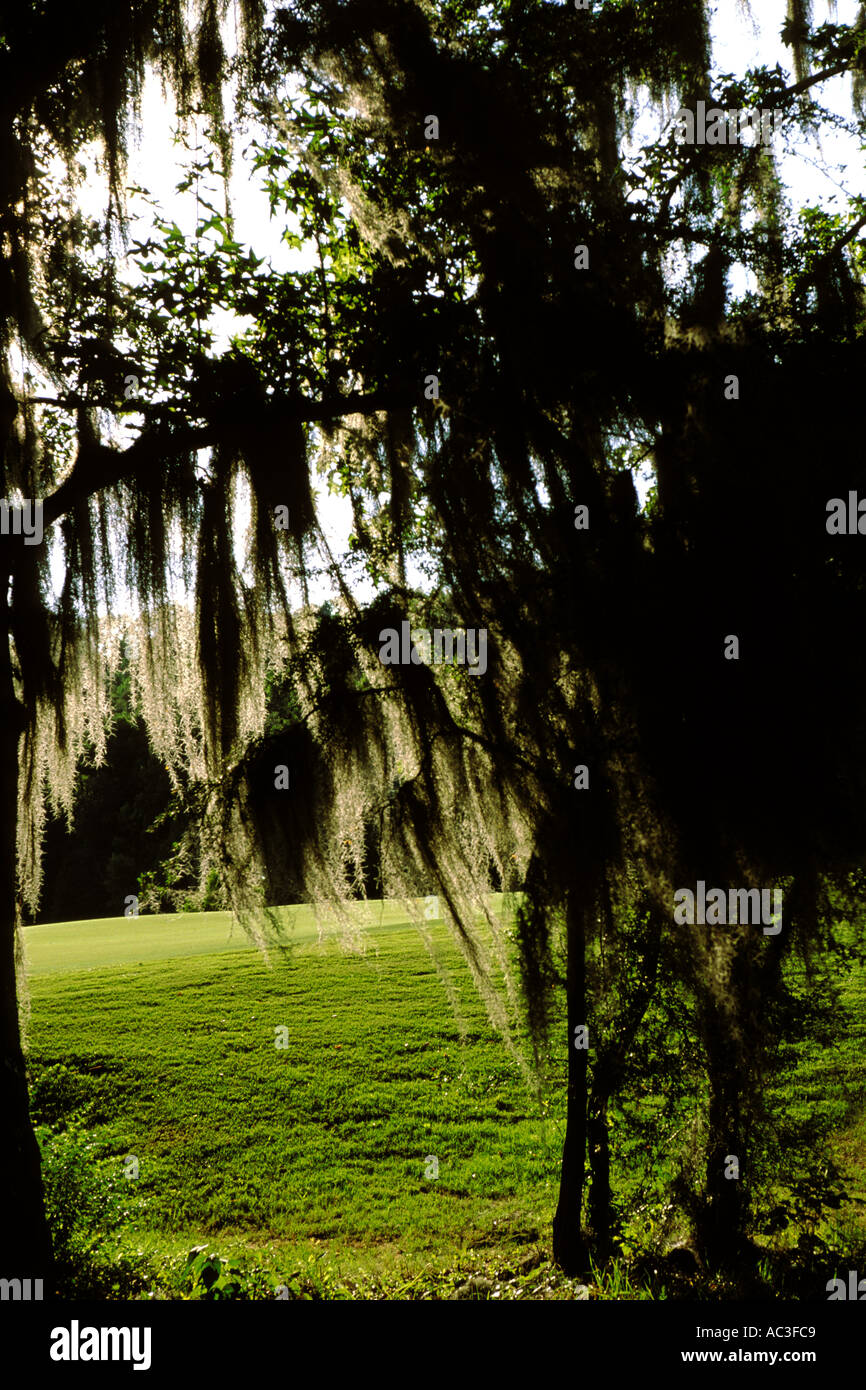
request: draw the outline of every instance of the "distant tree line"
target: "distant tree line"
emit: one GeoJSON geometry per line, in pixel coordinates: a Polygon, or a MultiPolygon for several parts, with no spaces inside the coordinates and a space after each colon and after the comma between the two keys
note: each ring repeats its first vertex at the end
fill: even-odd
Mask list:
{"type": "MultiPolygon", "coordinates": [[[[136,896],[141,913],[221,910],[230,904],[217,868],[207,865],[201,838],[202,801],[194,787],[173,788],[168,772],[152,750],[143,720],[132,699],[129,666],[125,662],[112,681],[113,727],[102,764],[85,761],[78,770],[73,821],[58,813],[47,818],[43,847],[43,892],[35,922],[74,921],[123,915],[128,897],[136,896]]],[[[296,788],[315,773],[321,761],[298,716],[297,702],[290,684],[272,676],[267,683],[267,720],[263,737],[249,751],[239,768],[265,850],[262,885],[266,902],[274,906],[306,900],[303,865],[295,818],[304,814],[304,798],[288,795],[275,785],[275,767],[291,768],[296,788]]],[[[368,817],[362,837],[342,845],[348,874],[358,896],[381,897],[380,830],[374,817],[368,817]]],[[[506,883],[491,861],[490,886],[493,891],[518,888],[517,875],[506,883]]],[[[417,895],[434,891],[433,882],[418,875],[417,895]]],[[[331,607],[325,602],[318,611],[320,620],[328,620],[331,607]]]]}

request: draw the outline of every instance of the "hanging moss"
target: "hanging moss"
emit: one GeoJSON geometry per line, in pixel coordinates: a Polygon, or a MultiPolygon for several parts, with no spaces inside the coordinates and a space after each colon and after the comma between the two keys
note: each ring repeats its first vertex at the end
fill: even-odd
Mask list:
{"type": "Polygon", "coordinates": [[[801,82],[810,74],[810,61],[808,49],[808,40],[810,36],[812,16],[812,0],[787,0],[787,23],[785,27],[786,38],[792,48],[796,79],[801,82]]]}
{"type": "MultiPolygon", "coordinates": [[[[2,433],[2,493],[43,499],[74,475],[97,477],[110,463],[96,411],[79,408],[72,433],[61,428],[57,417],[22,400],[20,370],[38,374],[62,396],[69,382],[55,357],[54,335],[43,306],[65,294],[71,310],[82,292],[82,221],[72,212],[58,240],[54,210],[44,204],[42,161],[57,150],[68,165],[68,191],[74,196],[80,152],[90,139],[101,141],[109,198],[104,232],[98,334],[92,348],[107,361],[124,323],[114,259],[122,244],[123,185],[129,125],[136,117],[147,66],[152,64],[175,95],[181,117],[200,99],[210,114],[215,138],[229,155],[229,130],[222,113],[220,82],[226,66],[219,31],[231,10],[227,0],[208,0],[199,18],[179,0],[149,0],[123,5],[96,2],[83,14],[61,4],[8,6],[4,12],[3,95],[0,105],[0,357],[0,395],[9,403],[2,433]]],[[[120,628],[99,612],[116,608],[115,557],[125,554],[127,585],[142,601],[143,615],[137,631],[137,681],[155,742],[172,766],[183,756],[194,764],[203,738],[202,703],[191,698],[188,633],[172,604],[167,581],[174,525],[188,548],[203,514],[189,456],[177,459],[160,477],[147,468],[119,489],[87,494],[66,512],[59,535],[66,577],[57,609],[50,598],[49,547],[21,547],[9,561],[16,677],[28,723],[22,739],[20,848],[23,901],[33,906],[38,895],[40,843],[44,798],[71,814],[74,766],[85,749],[104,751],[107,682],[119,654],[120,628]]],[[[262,5],[256,0],[241,4],[241,42],[248,62],[261,44],[262,5]]]]}
{"type": "MultiPolygon", "coordinates": [[[[673,151],[667,204],[635,210],[626,195],[619,154],[627,93],[644,84],[659,104],[705,96],[709,63],[706,5],[609,3],[587,20],[562,7],[501,14],[507,58],[478,54],[468,39],[441,42],[432,14],[420,6],[327,6],[275,21],[268,60],[275,72],[296,71],[333,105],[349,135],[324,150],[289,110],[273,117],[311,188],[348,202],[373,314],[346,346],[362,397],[369,378],[381,393],[360,411],[341,403],[325,328],[306,368],[329,387],[314,401],[238,352],[194,369],[189,421],[155,413],[118,481],[96,409],[81,406],[71,439],[48,446],[45,419],[13,408],[19,391],[9,363],[20,347],[64,391],[70,382],[48,347],[34,130],[39,124],[72,165],[85,138],[102,136],[118,224],[126,132],[148,62],[155,62],[184,114],[201,103],[221,138],[225,6],[206,0],[188,26],[180,4],[97,8],[89,25],[58,29],[46,51],[41,86],[24,83],[6,112],[2,282],[4,485],[35,496],[70,487],[77,500],[58,511],[67,579],[55,614],[45,559],[18,558],[12,570],[17,678],[29,721],[22,752],[21,868],[28,902],[36,899],[43,794],[70,809],[75,761],[87,744],[103,747],[108,681],[127,630],[134,690],[159,758],[205,786],[208,865],[218,862],[251,931],[258,932],[260,865],[274,851],[276,810],[259,791],[268,778],[264,693],[268,671],[287,670],[299,713],[305,816],[292,819],[292,875],[308,897],[339,904],[364,881],[357,850],[373,823],[383,843],[381,885],[386,896],[436,895],[498,1026],[507,1031],[515,1015],[500,925],[485,906],[491,880],[528,875],[527,961],[540,977],[550,967],[542,936],[568,910],[592,940],[611,880],[659,913],[705,853],[720,876],[794,875],[809,857],[802,798],[784,767],[792,719],[780,719],[770,697],[721,688],[715,655],[695,635],[730,621],[713,590],[738,525],[748,530],[728,604],[771,650],[774,570],[751,507],[770,512],[789,487],[785,456],[829,447],[808,421],[788,421],[784,386],[763,359],[766,324],[731,323],[726,278],[752,209],[762,216],[761,286],[773,315],[785,307],[785,266],[778,250],[782,194],[770,151],[750,150],[733,174],[721,155],[695,169],[673,151]],[[378,598],[364,610],[318,535],[310,478],[328,460],[341,466],[378,598]],[[409,619],[424,627],[469,625],[490,635],[487,673],[382,665],[379,632],[409,619]],[[747,776],[749,750],[764,788],[781,775],[787,791],[771,828],[724,782],[707,798],[700,785],[701,750],[717,741],[721,763],[747,776]],[[672,296],[647,227],[653,211],[662,237],[683,223],[693,236],[690,283],[672,296]],[[652,519],[637,509],[625,441],[639,441],[656,466],[659,505],[652,519]],[[409,587],[411,545],[429,551],[446,613],[409,587]],[[336,616],[318,624],[305,609],[317,568],[332,571],[336,616]],[[717,386],[731,372],[757,376],[757,399],[725,414],[717,386]],[[251,493],[250,566],[233,553],[240,488],[251,493]],[[442,130],[421,164],[419,131],[433,94],[442,130]],[[137,613],[124,623],[103,620],[118,605],[117,555],[137,613]],[[394,174],[375,183],[367,151],[393,157],[394,174]],[[443,372],[442,400],[422,398],[426,368],[443,372]],[[465,295],[445,295],[461,256],[469,265],[465,295]],[[769,462],[758,452],[781,416],[785,433],[769,462]],[[594,769],[586,797],[571,782],[576,761],[594,769]],[[420,313],[427,277],[436,279],[439,303],[420,313]],[[590,248],[589,273],[575,272],[574,243],[590,248]],[[584,537],[572,525],[580,504],[593,518],[584,537]],[[276,505],[289,506],[288,529],[272,524],[276,505]],[[175,564],[187,592],[169,582],[175,564]]],[[[822,314],[808,328],[833,336],[851,332],[860,290],[845,257],[828,262],[816,284],[822,314]]],[[[832,800],[833,750],[809,787],[823,821],[853,853],[855,792],[832,800]]],[[[122,306],[109,265],[103,280],[100,336],[120,341],[122,306]]],[[[711,943],[700,958],[703,979],[723,993],[734,964],[711,943]]],[[[804,678],[791,658],[785,682],[821,708],[817,666],[804,678]]],[[[796,340],[785,345],[804,402],[813,390],[796,340]]],[[[245,43],[261,44],[261,6],[243,6],[245,43]]],[[[106,376],[105,350],[76,384],[84,395],[106,376]]],[[[804,620],[815,653],[832,654],[813,611],[804,620]]],[[[851,425],[844,392],[838,391],[837,450],[851,425]]],[[[834,585],[818,565],[815,591],[832,608],[834,585]]],[[[850,726],[863,682],[847,669],[850,726]]],[[[803,888],[804,933],[817,899],[803,888]]]]}

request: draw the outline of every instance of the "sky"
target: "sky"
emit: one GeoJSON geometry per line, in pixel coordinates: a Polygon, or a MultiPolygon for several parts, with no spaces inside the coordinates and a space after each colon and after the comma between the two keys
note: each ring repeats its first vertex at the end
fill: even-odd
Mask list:
{"type": "MultiPolygon", "coordinates": [[[[186,150],[172,140],[174,118],[157,79],[150,76],[143,91],[141,127],[130,143],[128,183],[144,187],[182,231],[193,234],[196,221],[195,195],[177,195],[175,188],[185,175],[186,150]]],[[[820,148],[814,141],[795,143],[784,132],[773,141],[781,155],[781,175],[795,205],[816,202],[831,211],[842,211],[847,193],[866,194],[866,162],[861,151],[846,137],[831,132],[823,137],[820,148]]],[[[714,56],[713,86],[723,72],[742,76],[750,67],[780,61],[780,52],[787,58],[784,65],[793,80],[789,53],[777,41],[786,16],[786,0],[720,0],[713,6],[711,26],[714,56]]],[[[261,180],[252,172],[250,146],[254,130],[237,138],[231,191],[236,239],[266,259],[261,272],[308,268],[313,263],[311,250],[290,248],[283,239],[284,229],[300,230],[283,211],[272,219],[261,180]]],[[[343,554],[351,527],[351,507],[348,499],[328,495],[324,478],[316,491],[320,520],[334,555],[343,554]]],[[[100,219],[105,215],[106,187],[98,169],[98,152],[94,146],[88,158],[89,177],[80,194],[81,210],[100,219]]],[[[632,145],[647,143],[660,137],[665,124],[644,93],[632,145]]],[[[850,77],[841,76],[820,85],[820,100],[843,115],[850,103],[850,77]]],[[[149,204],[133,194],[128,201],[130,239],[146,240],[151,228],[149,204]]],[[[859,0],[838,0],[836,6],[815,0],[814,22],[835,17],[841,23],[855,20],[859,0]]],[[[218,351],[242,325],[226,316],[215,324],[218,351]]],[[[736,295],[750,287],[747,272],[734,267],[729,284],[736,295]]],[[[62,565],[57,551],[52,566],[55,587],[62,583],[62,565]]],[[[325,580],[312,593],[313,602],[321,602],[330,592],[325,580]]],[[[651,473],[637,479],[640,496],[651,485],[651,473]]],[[[241,554],[242,532],[236,534],[236,551],[241,554]]],[[[417,570],[411,577],[419,586],[425,584],[417,570]]],[[[358,597],[369,597],[369,588],[359,587],[358,597]]],[[[233,43],[230,19],[226,42],[233,43]]]]}
{"type": "MultiPolygon", "coordinates": [[[[785,132],[776,143],[779,151],[785,151],[780,160],[780,172],[783,184],[787,186],[795,206],[816,202],[831,211],[842,211],[846,202],[845,194],[866,194],[866,162],[859,147],[842,132],[823,133],[820,144],[813,140],[792,141],[785,132]]],[[[738,0],[720,0],[716,6],[713,27],[715,71],[742,75],[750,68],[779,61],[778,36],[787,14],[787,0],[752,0],[748,17],[738,0]]],[[[823,104],[840,116],[850,115],[851,77],[845,73],[820,84],[815,91],[823,104]]],[[[859,7],[859,0],[840,0],[835,4],[814,0],[813,23],[825,22],[854,23],[859,7]]],[[[784,66],[792,82],[794,77],[790,59],[784,66]]]]}

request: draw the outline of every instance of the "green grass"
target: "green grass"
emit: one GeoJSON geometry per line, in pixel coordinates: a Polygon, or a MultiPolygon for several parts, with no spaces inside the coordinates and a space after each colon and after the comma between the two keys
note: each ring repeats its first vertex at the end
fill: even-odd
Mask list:
{"type": "MultiPolygon", "coordinates": [[[[116,1179],[129,1155],[138,1159],[139,1177],[129,1180],[130,1209],[116,1252],[155,1258],[163,1294],[190,1296],[182,1262],[199,1245],[264,1272],[264,1294],[284,1280],[321,1296],[447,1297],[472,1274],[490,1277],[469,1297],[574,1297],[574,1285],[550,1268],[549,1249],[563,1134],[563,1087],[555,1083],[541,1100],[489,1022],[464,963],[442,924],[429,925],[437,960],[431,960],[404,904],[349,904],[354,933],[347,943],[332,917],[305,906],[281,910],[290,951],[266,961],[225,912],[36,926],[24,930],[30,982],[29,1056],[34,1117],[57,1130],[74,1121],[95,1140],[100,1172],[116,1179]],[[287,1047],[276,1047],[279,1029],[286,1029],[287,1047]]],[[[833,1131],[832,1150],[853,1194],[866,1196],[866,1116],[861,1058],[866,1035],[866,973],[854,965],[843,991],[854,1021],[823,1047],[795,1047],[796,1069],[771,1089],[788,1114],[822,1112],[833,1131]]],[[[593,1275],[594,1298],[650,1297],[623,1262],[593,1275]]],[[[863,1209],[850,1205],[820,1227],[845,1226],[843,1249],[866,1245],[863,1209]]],[[[494,909],[504,915],[511,905],[496,897],[494,909]]],[[[650,1160],[637,1154],[635,1173],[650,1160]]]]}
{"type": "MultiPolygon", "coordinates": [[[[101,969],[123,964],[144,965],[158,960],[223,953],[256,952],[258,948],[247,938],[229,911],[111,918],[27,927],[23,932],[29,977],[101,969]]],[[[276,910],[290,943],[301,944],[338,933],[338,925],[332,913],[306,904],[276,910]]],[[[346,910],[356,931],[381,933],[393,929],[406,930],[408,923],[407,907],[401,903],[376,902],[346,904],[346,910]]],[[[503,895],[491,895],[494,906],[499,908],[503,895]]]]}
{"type": "Polygon", "coordinates": [[[369,922],[361,934],[363,949],[347,950],[333,934],[320,942],[312,909],[293,909],[292,954],[270,965],[242,938],[229,936],[229,914],[182,915],[27,928],[31,1002],[29,1058],[35,1076],[34,1109],[39,1121],[56,1124],[76,1112],[119,1171],[127,1154],[139,1159],[139,1176],[129,1188],[145,1200],[138,1240],[172,1254],[208,1241],[231,1253],[255,1252],[283,1274],[325,1249],[332,1265],[359,1271],[384,1265],[406,1279],[430,1263],[443,1267],[495,1245],[499,1255],[522,1257],[546,1236],[555,1200],[562,1131],[540,1108],[484,1012],[462,960],[442,925],[431,926],[438,959],[451,971],[459,1012],[455,1016],[436,968],[399,905],[354,910],[369,922]],[[287,1028],[288,1047],[276,1048],[278,1028],[287,1028]],[[430,1156],[438,1160],[438,1178],[427,1177],[430,1156]]]}

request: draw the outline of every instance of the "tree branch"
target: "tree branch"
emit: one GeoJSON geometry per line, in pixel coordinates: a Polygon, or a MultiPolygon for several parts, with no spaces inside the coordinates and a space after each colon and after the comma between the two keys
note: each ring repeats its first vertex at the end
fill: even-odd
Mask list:
{"type": "Polygon", "coordinates": [[[817,279],[820,274],[838,253],[855,238],[866,225],[866,214],[857,220],[852,226],[831,248],[818,258],[811,270],[798,277],[796,284],[798,290],[817,279]]]}
{"type": "MultiPolygon", "coordinates": [[[[782,90],[773,101],[781,102],[792,97],[800,95],[811,87],[842,73],[851,70],[851,61],[847,59],[835,65],[810,76],[782,90]]],[[[701,152],[705,147],[695,146],[685,160],[682,166],[668,182],[660,204],[656,224],[660,223],[663,217],[667,215],[673,196],[683,179],[687,175],[701,152]]]]}
{"type": "Polygon", "coordinates": [[[811,87],[851,69],[851,61],[847,59],[831,67],[805,78],[782,91],[776,99],[782,100],[788,97],[799,95],[811,87]]]}
{"type": "MultiPolygon", "coordinates": [[[[117,450],[105,445],[90,445],[80,448],[71,474],[43,503],[43,526],[49,526],[87,498],[130,477],[141,468],[162,461],[165,457],[208,447],[233,432],[242,437],[245,422],[236,430],[229,430],[224,423],[184,427],[179,429],[144,432],[127,449],[117,450]]],[[[268,397],[266,409],[282,405],[300,423],[322,423],[353,414],[372,415],[382,410],[411,407],[418,402],[384,390],[365,394],[357,392],[319,401],[303,397],[268,397]]]]}

